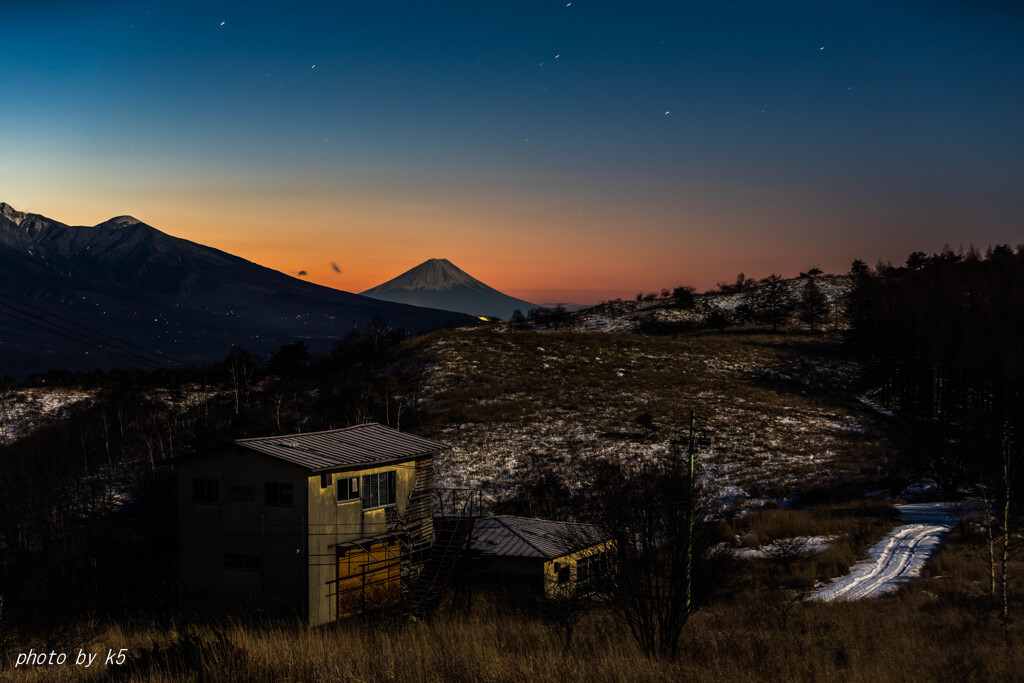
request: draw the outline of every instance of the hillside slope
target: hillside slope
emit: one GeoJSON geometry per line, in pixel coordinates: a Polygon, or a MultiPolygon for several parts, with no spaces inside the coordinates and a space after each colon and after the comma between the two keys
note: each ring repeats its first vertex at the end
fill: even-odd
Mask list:
{"type": "Polygon", "coordinates": [[[725,502],[738,503],[786,499],[801,492],[851,485],[865,467],[873,472],[889,448],[885,421],[856,398],[857,367],[833,339],[814,335],[729,334],[645,335],[617,332],[481,330],[448,331],[420,351],[429,368],[423,395],[424,423],[430,427],[430,436],[453,446],[435,462],[439,486],[482,487],[495,502],[519,497],[532,480],[570,491],[580,483],[594,458],[650,459],[667,457],[686,442],[691,408],[712,444],[697,459],[725,502]]]}
{"type": "Polygon", "coordinates": [[[0,372],[18,375],[53,368],[76,370],[144,365],[139,357],[161,364],[151,351],[188,363],[201,363],[223,358],[234,344],[261,354],[301,338],[314,349],[323,350],[351,329],[366,329],[378,315],[390,325],[420,331],[469,322],[468,316],[376,300],[305,282],[222,251],[171,236],[129,216],[121,216],[92,227],[69,226],[37,214],[19,212],[6,204],[0,204],[0,363],[0,372]],[[114,348],[107,335],[132,346],[130,353],[120,355],[103,350],[114,348]]]}

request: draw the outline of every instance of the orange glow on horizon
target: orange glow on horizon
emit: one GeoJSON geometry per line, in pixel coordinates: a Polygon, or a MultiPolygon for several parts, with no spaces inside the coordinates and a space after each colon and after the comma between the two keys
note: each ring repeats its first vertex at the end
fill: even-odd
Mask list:
{"type": "MultiPolygon", "coordinates": [[[[738,271],[756,279],[775,271],[789,278],[815,265],[828,273],[845,273],[852,258],[877,259],[879,236],[893,226],[884,224],[865,232],[861,215],[850,214],[832,222],[831,230],[844,236],[828,245],[827,256],[814,236],[821,211],[809,198],[794,197],[785,206],[802,206],[801,210],[776,210],[766,219],[763,206],[742,207],[710,193],[691,206],[680,203],[653,204],[641,198],[628,203],[590,199],[588,204],[553,196],[531,199],[499,194],[477,194],[468,199],[453,190],[440,197],[425,191],[364,188],[331,196],[312,189],[258,193],[250,187],[207,188],[192,195],[185,192],[97,194],[86,184],[78,191],[51,198],[29,190],[4,198],[19,210],[39,213],[72,225],[93,225],[119,214],[129,214],[166,233],[227,252],[277,270],[323,286],[357,293],[383,283],[430,258],[445,258],[484,283],[507,294],[539,304],[559,302],[586,304],[687,284],[705,292],[721,281],[733,281],[738,271]]],[[[923,245],[908,239],[907,246],[893,249],[894,259],[923,245]]]]}

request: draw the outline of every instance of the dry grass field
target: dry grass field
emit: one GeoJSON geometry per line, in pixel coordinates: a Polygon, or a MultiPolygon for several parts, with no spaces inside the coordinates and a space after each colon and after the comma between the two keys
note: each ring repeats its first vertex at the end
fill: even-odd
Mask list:
{"type": "Polygon", "coordinates": [[[6,639],[0,681],[205,681],[211,683],[257,681],[631,681],[691,680],[696,681],[1013,681],[1024,676],[1024,641],[1015,625],[1006,630],[989,611],[983,584],[982,539],[967,527],[955,533],[923,577],[891,596],[849,603],[804,603],[793,599],[793,592],[761,586],[755,570],[738,576],[734,586],[713,607],[694,616],[683,632],[683,648],[677,661],[645,657],[622,626],[596,605],[583,621],[569,648],[565,648],[557,630],[520,605],[477,593],[471,610],[445,607],[427,622],[352,621],[333,628],[310,629],[294,624],[227,620],[213,624],[180,624],[173,628],[87,624],[67,633],[65,643],[6,639]],[[13,652],[30,647],[72,651],[81,646],[92,653],[127,647],[131,655],[122,666],[103,666],[103,655],[89,670],[67,665],[13,670],[13,652]]]}
{"type": "Polygon", "coordinates": [[[540,470],[548,470],[571,490],[579,470],[593,457],[613,457],[641,460],[661,457],[688,437],[689,410],[698,411],[698,426],[712,437],[712,448],[700,456],[709,480],[732,503],[774,500],[862,483],[866,474],[876,481],[886,468],[891,450],[884,421],[856,399],[857,366],[843,355],[841,346],[829,337],[794,334],[778,335],[739,331],[725,334],[660,336],[613,332],[475,330],[455,330],[413,341],[428,369],[423,399],[423,425],[430,435],[452,445],[451,453],[438,460],[438,485],[481,487],[498,501],[540,470]]]}

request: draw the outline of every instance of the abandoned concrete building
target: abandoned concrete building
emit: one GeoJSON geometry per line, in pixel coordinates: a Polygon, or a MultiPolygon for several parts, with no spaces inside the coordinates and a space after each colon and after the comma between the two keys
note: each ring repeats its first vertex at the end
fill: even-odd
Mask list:
{"type": "Polygon", "coordinates": [[[311,625],[324,624],[349,615],[397,603],[409,586],[419,580],[421,597],[450,578],[456,558],[472,527],[471,515],[479,515],[479,506],[471,509],[452,491],[448,529],[435,540],[434,515],[437,509],[431,490],[433,457],[446,445],[376,424],[363,424],[350,428],[303,434],[241,439],[223,448],[185,458],[179,463],[180,581],[183,608],[197,610],[234,604],[259,605],[273,612],[298,614],[311,625]]]}

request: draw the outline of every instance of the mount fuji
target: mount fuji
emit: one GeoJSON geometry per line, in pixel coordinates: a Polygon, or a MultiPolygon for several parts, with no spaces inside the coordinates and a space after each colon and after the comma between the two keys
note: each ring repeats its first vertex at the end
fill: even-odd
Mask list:
{"type": "Polygon", "coordinates": [[[464,313],[472,315],[509,319],[514,311],[518,309],[524,314],[531,309],[538,308],[537,304],[509,296],[477,280],[446,259],[430,259],[395,278],[361,293],[362,295],[376,299],[464,313]]]}

